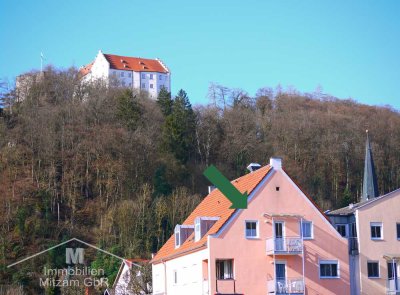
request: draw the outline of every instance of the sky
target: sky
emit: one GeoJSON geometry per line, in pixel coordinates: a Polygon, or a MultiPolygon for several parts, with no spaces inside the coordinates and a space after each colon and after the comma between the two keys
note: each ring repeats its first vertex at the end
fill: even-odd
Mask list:
{"type": "Polygon", "coordinates": [[[193,104],[208,103],[206,96],[209,84],[213,82],[234,88],[241,88],[253,95],[260,87],[293,87],[302,92],[312,92],[319,86],[327,93],[340,98],[352,98],[359,102],[371,105],[390,105],[400,111],[400,1],[394,0],[377,1],[373,0],[273,0],[246,1],[226,0],[178,1],[172,0],[150,1],[122,0],[104,1],[18,0],[0,0],[0,32],[1,36],[0,77],[12,81],[18,74],[35,69],[40,69],[40,53],[45,54],[45,63],[61,68],[79,67],[92,61],[100,48],[104,53],[162,59],[170,69],[173,95],[181,88],[186,90],[193,104]]]}

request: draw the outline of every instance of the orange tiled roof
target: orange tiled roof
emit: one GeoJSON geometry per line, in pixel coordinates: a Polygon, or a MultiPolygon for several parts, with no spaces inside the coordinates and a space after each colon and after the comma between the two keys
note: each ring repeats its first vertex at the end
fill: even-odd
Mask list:
{"type": "Polygon", "coordinates": [[[105,57],[110,64],[110,68],[120,70],[129,70],[139,72],[153,72],[168,73],[168,70],[163,66],[159,60],[152,59],[148,59],[133,57],[122,56],[109,54],[104,54],[105,57]]]}
{"type": "Polygon", "coordinates": [[[94,61],[89,64],[79,69],[79,75],[82,77],[86,75],[90,72],[93,65],[94,61]]]}
{"type": "MultiPolygon", "coordinates": [[[[220,229],[227,221],[235,211],[235,209],[229,209],[231,202],[217,189],[215,189],[207,196],[203,200],[195,209],[183,223],[183,225],[194,225],[194,221],[196,217],[219,217],[219,219],[199,241],[194,242],[194,232],[179,248],[175,249],[174,236],[173,234],[158,252],[151,262],[154,263],[158,263],[162,259],[169,259],[173,257],[181,255],[187,252],[193,252],[206,247],[207,240],[207,236],[217,233],[220,229]]],[[[232,182],[237,189],[243,193],[247,191],[249,195],[268,173],[271,169],[269,165],[268,165],[237,179],[232,182]]]]}

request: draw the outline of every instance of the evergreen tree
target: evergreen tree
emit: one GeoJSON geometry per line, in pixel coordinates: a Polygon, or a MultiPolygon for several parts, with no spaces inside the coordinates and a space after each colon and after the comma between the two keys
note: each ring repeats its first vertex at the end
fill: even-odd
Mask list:
{"type": "Polygon", "coordinates": [[[142,113],[141,107],[135,96],[133,94],[132,90],[125,90],[118,98],[118,110],[117,115],[120,120],[131,130],[135,130],[141,117],[142,113]]]}
{"type": "Polygon", "coordinates": [[[172,188],[166,177],[166,167],[167,166],[163,165],[156,169],[155,174],[153,178],[154,191],[153,195],[156,197],[164,195],[165,196],[171,194],[172,190],[172,188]]]}
{"type": "Polygon", "coordinates": [[[352,199],[350,190],[346,187],[343,193],[343,196],[341,200],[341,207],[345,207],[352,203],[352,199]]]}
{"type": "Polygon", "coordinates": [[[172,110],[171,114],[167,116],[164,128],[164,144],[167,150],[171,152],[181,163],[185,164],[188,160],[194,148],[195,120],[195,115],[186,92],[181,89],[178,93],[173,101],[172,110]]]}
{"type": "Polygon", "coordinates": [[[171,97],[171,93],[167,91],[165,87],[162,87],[159,93],[157,98],[157,102],[164,116],[167,116],[171,114],[172,110],[173,101],[171,97]]]}

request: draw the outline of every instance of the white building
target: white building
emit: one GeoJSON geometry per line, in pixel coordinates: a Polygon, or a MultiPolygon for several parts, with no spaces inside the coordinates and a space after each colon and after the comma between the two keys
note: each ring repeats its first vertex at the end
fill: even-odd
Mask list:
{"type": "Polygon", "coordinates": [[[84,82],[91,82],[95,80],[102,79],[109,83],[113,83],[114,82],[121,86],[148,92],[152,98],[156,98],[160,90],[164,87],[167,91],[171,92],[170,79],[170,72],[167,66],[159,59],[147,59],[143,58],[122,56],[104,53],[100,50],[93,62],[80,68],[80,73],[84,82]]]}

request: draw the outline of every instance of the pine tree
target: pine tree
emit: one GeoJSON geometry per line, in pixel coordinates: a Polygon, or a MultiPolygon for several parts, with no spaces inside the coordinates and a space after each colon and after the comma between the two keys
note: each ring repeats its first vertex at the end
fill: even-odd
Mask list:
{"type": "Polygon", "coordinates": [[[195,115],[186,92],[181,89],[173,100],[172,110],[171,114],[167,116],[164,128],[164,142],[165,148],[173,154],[181,163],[185,164],[188,160],[194,148],[195,115]]]}
{"type": "Polygon", "coordinates": [[[162,87],[158,95],[157,100],[158,105],[159,105],[162,112],[165,117],[171,114],[172,110],[173,101],[171,97],[171,93],[167,91],[165,87],[162,87]]]}

